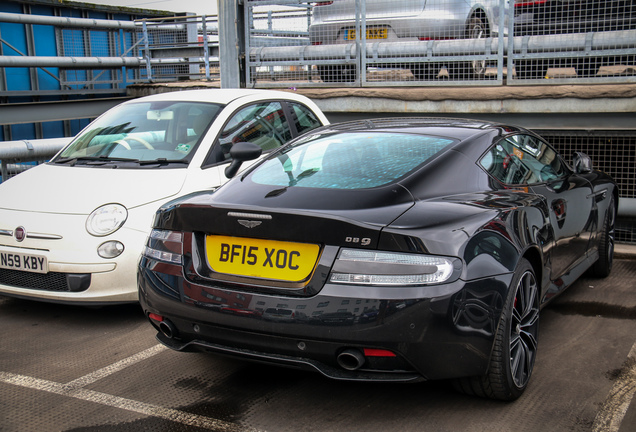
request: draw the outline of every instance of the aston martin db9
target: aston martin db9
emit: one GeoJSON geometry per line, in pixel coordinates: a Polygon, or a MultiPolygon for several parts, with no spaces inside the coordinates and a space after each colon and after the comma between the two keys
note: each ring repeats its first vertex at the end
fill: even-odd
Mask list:
{"type": "MultiPolygon", "coordinates": [[[[313,370],[335,379],[403,382],[451,378],[456,388],[466,393],[503,400],[516,400],[528,385],[537,354],[540,309],[586,272],[604,278],[612,268],[618,189],[610,177],[593,169],[589,156],[576,152],[570,164],[536,133],[517,127],[467,120],[409,118],[361,121],[321,127],[289,143],[237,176],[214,193],[206,191],[168,202],[158,210],[138,271],[140,301],[161,342],[174,350],[210,352],[313,370]]],[[[259,149],[248,143],[237,143],[232,150],[233,163],[225,172],[232,177],[241,162],[258,157],[259,149]]]]}

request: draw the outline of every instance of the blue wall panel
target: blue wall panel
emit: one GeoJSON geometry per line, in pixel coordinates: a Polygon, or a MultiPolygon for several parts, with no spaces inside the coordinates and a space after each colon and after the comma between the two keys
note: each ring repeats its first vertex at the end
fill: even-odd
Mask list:
{"type": "MultiPolygon", "coordinates": [[[[56,41],[55,30],[53,26],[37,25],[33,25],[32,28],[35,43],[36,55],[41,56],[58,56],[56,41]]],[[[59,82],[59,68],[47,68],[48,73],[38,67],[37,72],[38,83],[41,90],[58,90],[61,88],[59,82]]],[[[31,6],[31,13],[35,15],[43,15],[50,16],[54,15],[54,8],[35,5],[31,6]]]]}
{"type": "MultiPolygon", "coordinates": [[[[0,23],[0,33],[3,39],[7,43],[3,43],[3,55],[14,56],[23,56],[28,54],[26,37],[24,25],[13,23],[0,23]]],[[[29,68],[5,68],[5,72],[7,83],[7,90],[11,91],[26,90],[31,90],[29,72],[29,68]]]]}
{"type": "MultiPolygon", "coordinates": [[[[130,32],[118,30],[114,38],[112,32],[101,30],[65,29],[57,31],[53,25],[29,25],[10,23],[0,23],[0,36],[6,43],[0,42],[1,49],[0,55],[74,56],[79,57],[91,56],[102,57],[121,56],[132,46],[134,37],[130,32]],[[30,33],[33,35],[32,52],[29,52],[30,33]]],[[[71,88],[76,90],[88,88],[86,82],[93,80],[94,88],[102,90],[124,87],[135,78],[136,71],[123,68],[112,70],[61,70],[57,68],[18,68],[8,67],[3,69],[7,88],[0,88],[9,92],[52,92],[63,91],[69,87],[60,85],[60,76],[64,76],[71,88]],[[114,82],[122,80],[121,84],[114,82]]],[[[105,10],[93,10],[87,2],[81,10],[82,3],[76,3],[71,7],[61,0],[42,5],[23,1],[0,0],[0,12],[80,18],[107,19],[130,21],[138,17],[113,8],[113,12],[105,10]]],[[[90,119],[78,119],[78,120],[46,122],[37,127],[33,124],[12,125],[5,128],[0,127],[0,141],[38,138],[41,130],[41,138],[63,137],[66,129],[71,135],[77,134],[90,123],[90,119]]],[[[78,100],[97,97],[89,94],[41,95],[24,95],[7,97],[8,103],[66,100],[78,100]]],[[[139,54],[134,50],[125,55],[132,56],[139,54]]]]}

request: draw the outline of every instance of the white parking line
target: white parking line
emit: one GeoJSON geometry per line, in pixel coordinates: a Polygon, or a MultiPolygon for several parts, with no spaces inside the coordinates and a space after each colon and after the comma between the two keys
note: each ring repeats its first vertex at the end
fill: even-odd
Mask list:
{"type": "Polygon", "coordinates": [[[593,432],[617,432],[620,428],[623,419],[629,407],[636,392],[636,342],[632,347],[628,355],[628,359],[626,363],[627,367],[617,378],[615,383],[611,390],[607,399],[602,405],[595,419],[593,427],[593,432]]]}
{"type": "Polygon", "coordinates": [[[256,430],[215,419],[159,406],[81,388],[112,374],[140,361],[149,358],[166,349],[162,344],[156,346],[65,384],[7,372],[0,371],[0,382],[61,395],[142,414],[167,420],[186,425],[215,430],[221,432],[244,432],[256,430]]]}
{"type": "Polygon", "coordinates": [[[139,353],[119,361],[113,364],[72,381],[65,385],[69,387],[80,388],[97,381],[103,378],[141,361],[151,357],[163,351],[169,349],[160,343],[150,348],[139,353]]]}

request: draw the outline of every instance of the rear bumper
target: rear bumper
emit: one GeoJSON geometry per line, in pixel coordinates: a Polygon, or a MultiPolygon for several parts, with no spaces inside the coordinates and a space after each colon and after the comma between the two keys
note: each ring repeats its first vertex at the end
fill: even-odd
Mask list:
{"type": "MultiPolygon", "coordinates": [[[[441,16],[429,14],[414,18],[382,18],[366,19],[367,28],[379,28],[383,27],[389,29],[389,38],[382,40],[369,40],[368,43],[400,40],[401,41],[417,41],[421,38],[461,38],[465,36],[466,17],[441,16]]],[[[355,43],[355,40],[349,41],[344,41],[344,29],[356,29],[356,21],[348,20],[341,21],[330,21],[317,24],[312,24],[309,28],[309,36],[311,44],[355,43]]]]}
{"type": "MultiPolygon", "coordinates": [[[[451,284],[432,287],[367,289],[352,286],[328,284],[315,296],[302,298],[266,295],[193,284],[182,277],[158,273],[147,267],[145,257],[141,261],[138,277],[140,302],[146,314],[156,314],[173,327],[169,337],[159,332],[158,339],[170,348],[181,351],[207,351],[253,360],[318,371],[330,378],[352,380],[409,381],[483,375],[486,371],[510,276],[506,275],[466,283],[460,280],[451,284]],[[343,367],[338,358],[345,350],[352,350],[364,353],[365,349],[386,350],[394,353],[395,357],[366,356],[360,367],[352,370],[343,367]],[[264,319],[262,311],[270,307],[288,308],[294,311],[293,318],[283,321],[264,319]],[[197,293],[198,299],[192,298],[192,293],[197,293]]],[[[151,319],[151,323],[159,330],[159,321],[151,319]]]]}

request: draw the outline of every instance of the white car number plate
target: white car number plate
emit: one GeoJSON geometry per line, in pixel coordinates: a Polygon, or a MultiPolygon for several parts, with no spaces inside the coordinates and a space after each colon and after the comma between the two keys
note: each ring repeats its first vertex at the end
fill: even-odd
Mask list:
{"type": "Polygon", "coordinates": [[[0,252],[0,268],[16,270],[39,273],[48,273],[48,263],[46,257],[42,256],[13,252],[0,252]]]}

